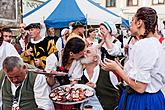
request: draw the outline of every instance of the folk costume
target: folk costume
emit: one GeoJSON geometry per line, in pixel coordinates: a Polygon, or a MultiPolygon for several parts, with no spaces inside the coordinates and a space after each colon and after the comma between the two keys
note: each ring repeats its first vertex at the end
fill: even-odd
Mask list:
{"type": "MultiPolygon", "coordinates": [[[[92,77],[90,80],[88,75],[85,69],[84,72],[84,73],[81,79],[82,80],[78,82],[82,84],[85,84],[90,81],[96,84],[96,89],[95,87],[96,93],[96,95],[104,110],[113,110],[117,107],[119,99],[119,94],[118,90],[114,87],[110,79],[110,73],[101,69],[99,65],[94,68],[94,72],[92,77]]],[[[92,104],[93,106],[95,105],[93,104],[92,104]]]]}
{"type": "Polygon", "coordinates": [[[142,82],[148,84],[144,93],[138,93],[134,91],[128,92],[129,89],[125,89],[122,94],[119,104],[118,110],[165,110],[165,98],[162,92],[160,91],[164,83],[165,85],[165,71],[164,67],[165,57],[165,52],[162,48],[160,43],[158,39],[154,37],[150,37],[150,38],[141,39],[134,44],[131,51],[129,55],[129,58],[124,67],[125,72],[128,74],[129,78],[134,79],[136,83],[136,81],[142,82]]]}
{"type": "Polygon", "coordinates": [[[55,45],[52,40],[48,40],[47,38],[42,38],[38,41],[36,41],[30,40],[32,41],[28,43],[25,50],[21,55],[22,59],[23,57],[24,62],[34,65],[35,65],[34,63],[35,59],[39,59],[40,61],[40,66],[39,64],[38,68],[43,69],[45,68],[46,62],[46,58],[52,53],[56,51],[56,49],[55,45]],[[30,48],[32,48],[32,54],[29,56],[25,56],[26,49],[27,50],[30,48]]]}
{"type": "Polygon", "coordinates": [[[16,87],[7,77],[3,71],[1,71],[0,78],[0,85],[2,93],[2,106],[3,110],[11,110],[11,109],[15,103],[21,110],[30,110],[34,108],[41,108],[47,110],[54,110],[54,107],[52,101],[49,99],[50,87],[48,86],[44,75],[39,75],[29,72],[26,75],[25,79],[20,85],[16,87]]]}

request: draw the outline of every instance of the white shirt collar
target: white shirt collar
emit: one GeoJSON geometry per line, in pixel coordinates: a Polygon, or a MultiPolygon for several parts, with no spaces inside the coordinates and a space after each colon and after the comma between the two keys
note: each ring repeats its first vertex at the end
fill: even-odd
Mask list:
{"type": "Polygon", "coordinates": [[[35,42],[32,38],[31,40],[31,43],[36,44],[44,40],[45,37],[41,37],[41,39],[40,39],[36,41],[35,42]]]}
{"type": "Polygon", "coordinates": [[[93,75],[91,79],[89,79],[89,76],[85,68],[84,73],[84,74],[89,81],[95,83],[97,82],[99,76],[100,70],[100,66],[98,65],[94,68],[94,72],[93,75]]]}

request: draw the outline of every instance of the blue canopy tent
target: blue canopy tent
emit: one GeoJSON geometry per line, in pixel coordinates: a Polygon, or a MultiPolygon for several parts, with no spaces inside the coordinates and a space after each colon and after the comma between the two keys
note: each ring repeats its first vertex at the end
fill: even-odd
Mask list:
{"type": "Polygon", "coordinates": [[[121,25],[127,28],[129,28],[129,20],[122,18],[122,24],[121,25]]]}
{"type": "Polygon", "coordinates": [[[28,24],[32,22],[44,22],[46,26],[46,27],[50,27],[59,28],[68,27],[69,22],[80,21],[87,24],[88,25],[98,25],[102,22],[105,21],[109,21],[115,24],[124,24],[122,25],[127,26],[129,25],[126,19],[122,18],[114,13],[100,6],[93,1],[91,0],[48,0],[43,4],[35,9],[24,15],[23,18],[24,23],[28,24]]]}
{"type": "Polygon", "coordinates": [[[52,13],[44,22],[45,23],[47,27],[67,27],[70,22],[75,21],[80,21],[84,23],[85,24],[87,20],[84,14],[82,13],[75,0],[61,0],[61,1],[57,7],[52,13]]]}

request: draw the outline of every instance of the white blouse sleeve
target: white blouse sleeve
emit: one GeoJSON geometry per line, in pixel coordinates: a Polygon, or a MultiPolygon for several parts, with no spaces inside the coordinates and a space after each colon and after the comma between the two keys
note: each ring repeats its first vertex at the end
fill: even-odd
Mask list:
{"type": "Polygon", "coordinates": [[[38,108],[41,108],[47,110],[54,110],[54,106],[52,101],[50,100],[49,95],[51,91],[51,89],[48,85],[46,81],[46,79],[44,75],[38,74],[35,80],[34,87],[34,95],[36,103],[38,106],[38,108]]]}
{"type": "Polygon", "coordinates": [[[15,48],[12,44],[8,43],[6,46],[6,52],[8,56],[16,56],[20,58],[20,56],[15,48]]]}
{"type": "Polygon", "coordinates": [[[83,72],[83,66],[80,61],[81,60],[74,60],[69,70],[69,73],[68,73],[70,77],[69,79],[72,80],[80,80],[81,76],[82,78],[83,72]]]}
{"type": "Polygon", "coordinates": [[[140,42],[138,42],[133,51],[132,55],[131,57],[130,55],[130,60],[128,61],[129,69],[128,73],[130,78],[134,79],[136,82],[136,80],[140,82],[146,83],[150,83],[151,82],[151,78],[152,70],[153,69],[155,65],[157,60],[158,60],[158,54],[159,54],[157,50],[156,45],[155,47],[153,43],[152,45],[152,42],[139,43],[140,42]],[[131,58],[132,57],[132,60],[131,58]]]}
{"type": "Polygon", "coordinates": [[[107,49],[108,54],[114,56],[121,55],[122,50],[121,47],[121,42],[117,40],[115,43],[112,43],[112,48],[111,49],[107,49]]]}
{"type": "Polygon", "coordinates": [[[56,43],[56,47],[58,51],[61,51],[62,49],[62,39],[63,38],[59,37],[56,43]]]}
{"type": "Polygon", "coordinates": [[[51,69],[52,70],[56,70],[57,68],[57,63],[58,61],[54,53],[50,54],[46,59],[46,65],[45,70],[51,69]]]}
{"type": "Polygon", "coordinates": [[[163,49],[165,49],[165,39],[164,41],[163,39],[162,44],[163,49]]]}

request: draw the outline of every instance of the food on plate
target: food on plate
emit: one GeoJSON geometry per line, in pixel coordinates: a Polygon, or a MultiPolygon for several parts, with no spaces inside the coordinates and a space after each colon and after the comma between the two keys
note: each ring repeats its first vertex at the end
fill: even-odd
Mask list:
{"type": "Polygon", "coordinates": [[[86,88],[77,87],[71,86],[65,86],[61,87],[58,87],[53,90],[52,91],[50,94],[50,98],[55,102],[76,102],[83,101],[85,99],[94,95],[94,92],[93,91],[86,88]]]}
{"type": "Polygon", "coordinates": [[[28,69],[28,71],[29,71],[40,74],[46,74],[44,75],[49,74],[51,75],[64,76],[68,74],[64,72],[61,72],[49,69],[48,70],[36,69],[28,69]]]}

